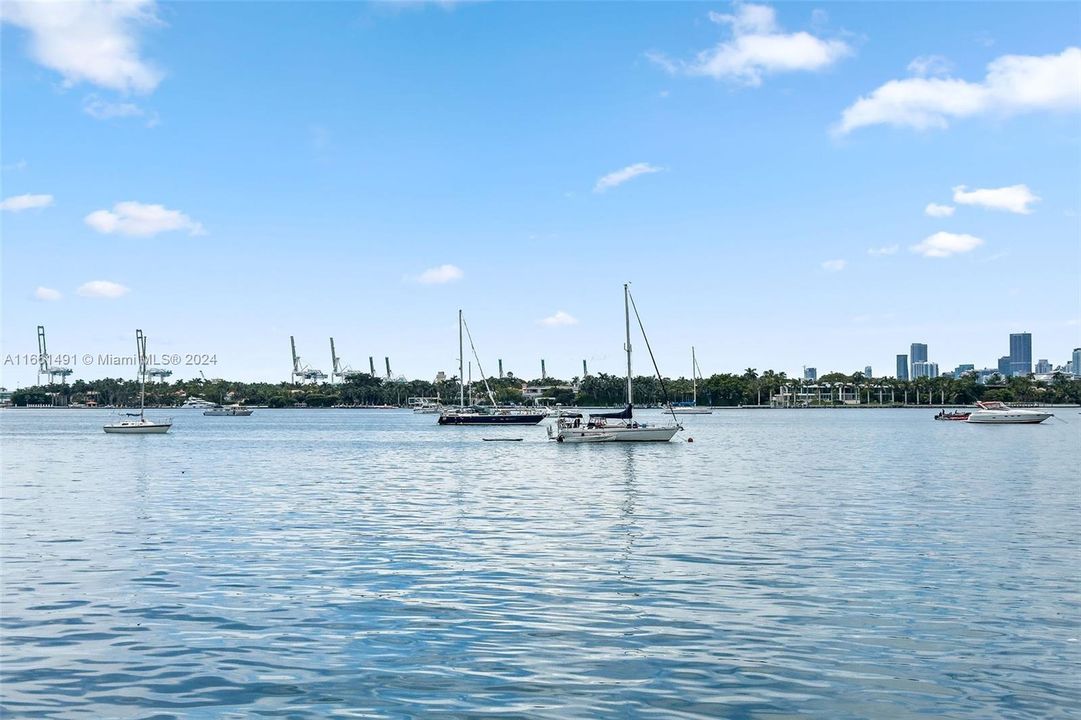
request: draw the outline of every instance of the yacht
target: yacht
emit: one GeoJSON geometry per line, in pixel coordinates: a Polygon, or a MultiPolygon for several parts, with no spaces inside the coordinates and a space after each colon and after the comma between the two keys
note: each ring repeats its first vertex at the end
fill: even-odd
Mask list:
{"type": "Polygon", "coordinates": [[[470,334],[471,348],[476,359],[491,405],[487,406],[466,405],[465,399],[464,366],[464,350],[463,329],[469,335],[468,326],[464,323],[463,312],[459,309],[459,374],[460,400],[457,408],[442,409],[437,421],[438,425],[535,425],[544,420],[548,414],[546,410],[536,411],[517,408],[499,407],[489,386],[470,334]]]}
{"type": "Polygon", "coordinates": [[[136,335],[139,364],[140,394],[140,413],[125,413],[123,417],[127,418],[118,422],[104,425],[103,429],[105,433],[114,434],[162,434],[168,432],[172,425],[171,418],[167,418],[160,420],[151,420],[145,417],[145,380],[147,369],[146,336],[137,328],[136,335]]]}
{"type": "Polygon", "coordinates": [[[438,397],[434,398],[428,397],[418,397],[414,398],[409,398],[408,403],[415,414],[440,414],[444,409],[440,399],[438,397]]]}
{"type": "Polygon", "coordinates": [[[1041,411],[1015,408],[1010,407],[1001,402],[996,401],[976,402],[980,409],[971,413],[964,422],[980,424],[1030,424],[1041,423],[1054,415],[1054,414],[1041,411]]]}
{"type": "Polygon", "coordinates": [[[244,408],[238,404],[232,404],[227,406],[219,405],[214,405],[203,412],[203,416],[250,416],[254,412],[253,409],[244,408]]]}
{"type": "Polygon", "coordinates": [[[215,403],[213,403],[198,397],[190,397],[179,407],[182,409],[207,409],[216,407],[215,403]]]}
{"type": "MultiPolygon", "coordinates": [[[[632,442],[669,442],[682,427],[677,423],[663,425],[637,422],[633,415],[633,396],[630,331],[630,308],[632,301],[628,284],[624,284],[625,305],[627,374],[627,404],[624,410],[616,412],[588,414],[586,418],[561,418],[547,430],[549,439],[561,443],[632,442]]],[[[675,412],[669,405],[669,409],[675,420],[675,412]]],[[[643,333],[643,339],[648,343],[643,333]]]]}

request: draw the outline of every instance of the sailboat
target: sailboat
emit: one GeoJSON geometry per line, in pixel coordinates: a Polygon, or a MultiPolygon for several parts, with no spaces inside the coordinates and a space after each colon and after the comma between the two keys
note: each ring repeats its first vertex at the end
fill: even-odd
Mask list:
{"type": "Polygon", "coordinates": [[[701,372],[696,359],[695,353],[695,349],[692,345],[692,400],[690,404],[678,403],[673,403],[673,409],[677,415],[702,414],[712,414],[712,409],[708,407],[701,407],[697,406],[697,381],[701,376],[701,372]]]}
{"type": "Polygon", "coordinates": [[[536,425],[547,417],[547,412],[535,412],[514,408],[499,408],[485,376],[470,334],[470,344],[484,383],[491,406],[467,406],[465,401],[463,328],[468,335],[468,327],[464,322],[462,311],[459,309],[459,371],[460,401],[458,407],[443,410],[437,421],[439,425],[536,425]]]}
{"type": "Polygon", "coordinates": [[[627,360],[626,393],[627,407],[621,411],[606,413],[589,413],[586,418],[560,418],[555,425],[548,427],[548,438],[561,443],[628,442],[669,442],[682,427],[676,423],[668,425],[639,423],[633,418],[633,394],[630,328],[630,308],[632,301],[628,284],[624,284],[626,338],[625,347],[627,360]]]}
{"type": "Polygon", "coordinates": [[[146,336],[138,328],[136,332],[140,387],[140,413],[125,413],[128,418],[117,423],[107,424],[103,427],[104,432],[114,434],[160,434],[168,432],[171,427],[171,418],[159,421],[150,420],[145,417],[145,381],[147,369],[146,336]]]}

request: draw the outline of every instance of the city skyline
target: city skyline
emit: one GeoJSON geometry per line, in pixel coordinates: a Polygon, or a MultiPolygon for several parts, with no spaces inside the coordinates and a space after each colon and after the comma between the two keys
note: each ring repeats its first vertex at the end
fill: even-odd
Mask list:
{"type": "MultiPolygon", "coordinates": [[[[289,336],[305,361],[329,374],[329,336],[354,369],[390,356],[396,374],[425,379],[457,367],[457,309],[464,309],[487,370],[501,357],[508,370],[526,376],[577,376],[585,359],[593,372],[622,373],[622,283],[630,281],[662,373],[689,377],[693,345],[705,373],[773,369],[797,376],[805,364],[829,370],[889,369],[913,340],[928,344],[939,367],[993,366],[1006,350],[1000,338],[1021,328],[1034,334],[1033,356],[1060,366],[1081,343],[1081,309],[1078,304],[1081,70],[1077,12],[1067,4],[533,4],[529,3],[269,4],[157,3],[146,0],[118,6],[73,2],[55,16],[46,4],[5,2],[2,35],[2,353],[36,354],[34,327],[46,326],[54,353],[130,354],[135,327],[147,333],[151,352],[217,355],[209,376],[277,382],[290,376],[289,336]]],[[[0,366],[0,385],[31,385],[36,368],[0,366]]],[[[635,371],[651,371],[644,344],[635,337],[635,371]]],[[[101,377],[102,368],[76,367],[73,377],[101,377]]],[[[173,377],[196,377],[199,367],[183,368],[173,377]]]]}

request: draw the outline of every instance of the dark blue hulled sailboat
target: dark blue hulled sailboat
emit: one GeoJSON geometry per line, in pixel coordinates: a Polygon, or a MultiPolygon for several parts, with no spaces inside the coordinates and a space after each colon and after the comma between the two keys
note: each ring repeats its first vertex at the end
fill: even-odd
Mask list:
{"type": "MultiPolygon", "coordinates": [[[[459,311],[459,368],[460,402],[457,408],[443,410],[437,421],[439,425],[479,425],[483,426],[500,425],[536,425],[547,417],[547,412],[538,412],[515,408],[504,408],[498,407],[486,379],[483,380],[492,406],[466,406],[465,401],[464,370],[464,345],[463,330],[464,322],[461,309],[459,311]]],[[[483,378],[484,374],[478,356],[477,362],[483,378]]]]}

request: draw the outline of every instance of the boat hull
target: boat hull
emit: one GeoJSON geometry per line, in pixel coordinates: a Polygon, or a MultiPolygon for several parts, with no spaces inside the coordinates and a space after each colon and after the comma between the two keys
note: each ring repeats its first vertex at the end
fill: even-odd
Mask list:
{"type": "Polygon", "coordinates": [[[704,415],[713,413],[712,409],[705,407],[673,407],[672,410],[677,415],[704,415]]]}
{"type": "Polygon", "coordinates": [[[439,425],[490,425],[536,425],[546,418],[546,415],[536,414],[509,414],[507,415],[441,415],[437,421],[439,425]]]}
{"type": "Polygon", "coordinates": [[[165,424],[146,423],[140,424],[123,425],[121,424],[113,425],[107,425],[103,427],[104,433],[115,434],[160,434],[167,433],[171,427],[171,424],[165,424]]]}
{"type": "Polygon", "coordinates": [[[1053,416],[1051,413],[1039,413],[1035,412],[1015,413],[998,413],[983,415],[977,412],[969,416],[966,422],[974,424],[1037,424],[1042,422],[1053,416]]]}
{"type": "Polygon", "coordinates": [[[552,440],[562,443],[624,442],[669,442],[678,431],[677,427],[660,426],[658,427],[644,427],[564,428],[549,434],[552,440]]]}

